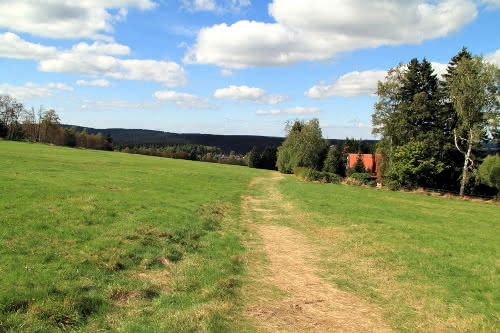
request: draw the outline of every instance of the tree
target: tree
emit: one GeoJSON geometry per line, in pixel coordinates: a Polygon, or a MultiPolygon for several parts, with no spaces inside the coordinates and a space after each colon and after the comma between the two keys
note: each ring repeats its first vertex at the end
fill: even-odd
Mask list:
{"type": "Polygon", "coordinates": [[[48,142],[55,143],[56,136],[58,131],[60,119],[55,110],[51,109],[46,111],[41,114],[40,121],[40,127],[39,142],[48,142]]]}
{"type": "Polygon", "coordinates": [[[458,63],[455,74],[448,80],[450,98],[456,113],[457,119],[457,124],[454,130],[454,139],[457,150],[463,155],[464,161],[462,175],[460,185],[460,195],[463,196],[470,177],[470,173],[473,169],[474,165],[473,148],[479,144],[482,136],[484,136],[485,131],[492,114],[498,114],[499,106],[499,83],[497,79],[499,69],[495,65],[484,63],[481,57],[474,57],[471,59],[464,57],[458,63]]]}
{"type": "Polygon", "coordinates": [[[500,192],[500,156],[495,156],[491,155],[487,156],[479,168],[479,174],[481,182],[491,187],[496,187],[500,192]]]}
{"type": "Polygon", "coordinates": [[[396,187],[400,187],[413,188],[419,186],[434,186],[435,180],[445,168],[445,163],[437,159],[432,150],[427,147],[425,142],[419,141],[413,141],[407,144],[397,147],[393,151],[391,168],[388,173],[387,177],[392,185],[396,187]]]}
{"type": "Polygon", "coordinates": [[[248,153],[248,166],[251,168],[260,168],[260,163],[261,161],[260,154],[258,151],[256,146],[253,146],[252,150],[248,153]]]}
{"type": "Polygon", "coordinates": [[[71,147],[75,147],[77,143],[75,132],[75,128],[74,127],[70,129],[66,128],[64,130],[64,145],[67,146],[71,147]]]}
{"type": "Polygon", "coordinates": [[[21,118],[23,117],[25,112],[24,105],[16,101],[16,99],[11,97],[7,95],[0,95],[0,134],[10,140],[19,140],[23,138],[24,134],[21,122],[21,118]]]}
{"type": "Polygon", "coordinates": [[[272,170],[276,170],[277,152],[277,148],[272,146],[267,146],[264,150],[261,155],[261,159],[260,164],[261,164],[261,168],[266,169],[272,170]]]}
{"type": "Polygon", "coordinates": [[[363,173],[367,172],[367,169],[365,167],[362,155],[360,154],[358,154],[356,162],[353,169],[354,169],[354,172],[359,173],[363,173]]]}
{"type": "Polygon", "coordinates": [[[322,139],[322,134],[318,119],[313,119],[307,122],[297,120],[293,123],[287,122],[285,129],[287,136],[285,140],[278,149],[277,166],[279,171],[283,173],[292,173],[296,167],[303,167],[321,170],[328,146],[326,140],[322,139]]]}
{"type": "MultiPolygon", "coordinates": [[[[408,65],[400,65],[390,70],[384,82],[379,82],[377,92],[380,98],[375,107],[375,111],[372,117],[373,127],[373,134],[381,136],[381,139],[377,145],[377,152],[383,155],[379,171],[383,178],[389,174],[392,167],[392,157],[395,148],[403,146],[411,142],[422,142],[429,152],[425,157],[439,161],[445,161],[445,167],[432,183],[436,187],[452,189],[457,189],[456,180],[459,176],[462,162],[460,155],[455,148],[453,131],[456,126],[457,118],[448,93],[448,82],[440,82],[433,72],[431,64],[424,58],[421,63],[417,59],[413,59],[408,65]]],[[[457,59],[467,57],[466,49],[462,51],[450,61],[450,77],[455,76],[457,59]]]]}

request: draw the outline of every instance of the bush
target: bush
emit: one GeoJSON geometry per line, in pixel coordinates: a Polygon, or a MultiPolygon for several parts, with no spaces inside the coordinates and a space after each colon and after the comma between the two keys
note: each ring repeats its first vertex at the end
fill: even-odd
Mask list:
{"type": "Polygon", "coordinates": [[[358,173],[354,172],[345,180],[345,184],[358,186],[370,184],[375,184],[375,180],[373,179],[372,178],[370,173],[358,173]]]}
{"type": "Polygon", "coordinates": [[[482,183],[494,188],[500,189],[500,156],[495,156],[491,155],[487,156],[479,168],[479,176],[482,183]]]}
{"type": "Polygon", "coordinates": [[[294,169],[295,175],[307,181],[318,181],[324,183],[341,183],[341,177],[333,173],[321,171],[316,170],[308,168],[299,167],[294,169]]]}

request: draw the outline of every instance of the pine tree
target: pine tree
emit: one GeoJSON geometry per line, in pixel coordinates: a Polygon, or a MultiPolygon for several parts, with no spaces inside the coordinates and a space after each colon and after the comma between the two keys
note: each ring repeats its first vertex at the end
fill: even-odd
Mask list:
{"type": "Polygon", "coordinates": [[[357,173],[365,173],[366,171],[365,164],[364,166],[363,158],[361,154],[358,154],[356,162],[354,166],[354,171],[357,173]]]}

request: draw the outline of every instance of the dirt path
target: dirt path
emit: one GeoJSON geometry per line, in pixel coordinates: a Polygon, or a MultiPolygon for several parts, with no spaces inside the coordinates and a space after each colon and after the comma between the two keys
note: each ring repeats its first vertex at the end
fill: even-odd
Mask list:
{"type": "Polygon", "coordinates": [[[292,204],[284,201],[277,188],[277,184],[284,177],[276,172],[270,176],[256,179],[250,184],[256,194],[245,199],[242,204],[243,211],[250,228],[256,235],[255,239],[248,245],[255,254],[260,251],[264,259],[259,262],[249,262],[249,271],[253,272],[251,287],[244,292],[250,303],[245,313],[262,329],[269,332],[390,332],[377,309],[367,304],[360,298],[338,289],[320,277],[316,265],[320,250],[302,233],[291,228],[280,224],[283,220],[308,217],[296,210],[292,204]]]}

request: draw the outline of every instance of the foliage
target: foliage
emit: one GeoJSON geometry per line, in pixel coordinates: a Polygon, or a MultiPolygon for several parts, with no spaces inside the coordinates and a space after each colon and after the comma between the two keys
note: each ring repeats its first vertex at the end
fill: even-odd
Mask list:
{"type": "Polygon", "coordinates": [[[298,167],[294,169],[294,174],[299,177],[307,181],[318,181],[324,183],[339,183],[343,179],[338,175],[333,173],[311,169],[311,168],[298,167]]]}
{"type": "MultiPolygon", "coordinates": [[[[407,182],[395,175],[406,170],[399,165],[397,170],[393,170],[393,155],[397,148],[406,145],[410,142],[421,142],[427,147],[426,157],[428,166],[432,161],[444,162],[441,172],[431,172],[421,176],[418,184],[410,180],[411,186],[430,186],[456,191],[460,186],[462,194],[469,177],[473,163],[479,156],[478,151],[480,140],[484,141],[487,127],[491,136],[495,138],[497,126],[498,113],[492,105],[499,102],[493,96],[498,89],[498,78],[495,84],[494,77],[500,78],[498,71],[493,65],[483,65],[464,48],[450,60],[447,73],[443,76],[445,81],[440,81],[433,72],[431,64],[424,58],[421,62],[414,58],[406,65],[402,64],[388,71],[385,81],[378,83],[377,93],[380,99],[375,106],[375,111],[372,117],[374,135],[380,135],[381,139],[377,147],[377,152],[383,155],[379,168],[379,174],[383,179],[400,184],[407,182]],[[461,99],[463,105],[467,95],[478,97],[488,95],[488,103],[476,102],[466,102],[470,105],[474,104],[480,110],[472,117],[464,117],[464,107],[457,104],[461,99]],[[469,74],[465,75],[464,63],[478,63],[477,68],[468,70],[469,74]],[[486,84],[476,82],[473,73],[491,72],[487,75],[479,75],[486,84]],[[475,121],[477,126],[468,130],[467,119],[475,121]],[[464,87],[457,89],[457,84],[460,80],[465,86],[467,81],[471,89],[464,87]],[[483,71],[478,67],[489,68],[483,71]],[[463,168],[465,158],[467,167],[463,168]],[[471,146],[466,145],[470,140],[471,146]],[[462,180],[459,185],[458,179],[462,180]]],[[[414,179],[416,175],[406,177],[414,179]]],[[[412,164],[412,160],[405,162],[412,164]]]]}
{"type": "Polygon", "coordinates": [[[447,82],[448,84],[450,97],[457,116],[457,124],[454,130],[456,149],[461,152],[464,157],[464,163],[460,189],[460,193],[462,196],[469,181],[470,173],[473,169],[474,161],[472,149],[479,144],[481,139],[485,134],[489,119],[494,118],[498,115],[499,111],[500,86],[499,73],[500,69],[494,65],[486,63],[480,57],[474,57],[471,59],[464,57],[459,62],[454,73],[447,82]]]}
{"type": "Polygon", "coordinates": [[[497,188],[500,192],[500,156],[496,155],[487,156],[479,168],[479,174],[481,182],[489,186],[497,188]]]}
{"type": "Polygon", "coordinates": [[[300,167],[304,167],[317,170],[321,170],[323,166],[323,161],[327,151],[327,143],[322,137],[321,130],[318,119],[313,119],[308,122],[297,120],[292,123],[288,122],[285,128],[287,135],[286,139],[278,149],[277,166],[279,171],[283,173],[292,173],[295,168],[300,167]]]}
{"type": "Polygon", "coordinates": [[[261,155],[260,166],[262,169],[275,170],[276,170],[277,154],[277,148],[272,146],[267,146],[264,150],[261,155]]]}
{"type": "Polygon", "coordinates": [[[397,187],[414,188],[418,186],[434,186],[435,180],[446,167],[444,163],[435,158],[432,150],[424,142],[414,141],[404,145],[394,148],[392,155],[392,163],[391,168],[387,176],[390,185],[397,187]]]}
{"type": "Polygon", "coordinates": [[[372,180],[371,173],[366,173],[361,172],[361,173],[356,172],[354,173],[353,173],[348,177],[363,184],[367,184],[372,180]]]}
{"type": "Polygon", "coordinates": [[[344,152],[344,145],[341,143],[337,143],[334,148],[330,147],[326,158],[324,162],[323,171],[337,174],[341,177],[345,177],[346,173],[346,160],[344,152]]]}
{"type": "Polygon", "coordinates": [[[365,167],[362,155],[360,154],[358,154],[355,165],[354,166],[353,171],[357,173],[364,173],[368,170],[365,167]]]}
{"type": "Polygon", "coordinates": [[[260,168],[261,166],[261,156],[259,152],[258,151],[256,146],[254,146],[247,156],[248,160],[248,166],[251,168],[260,168]]]}
{"type": "Polygon", "coordinates": [[[368,144],[365,140],[346,137],[343,143],[344,153],[370,154],[374,152],[374,145],[372,144],[368,144]]]}

